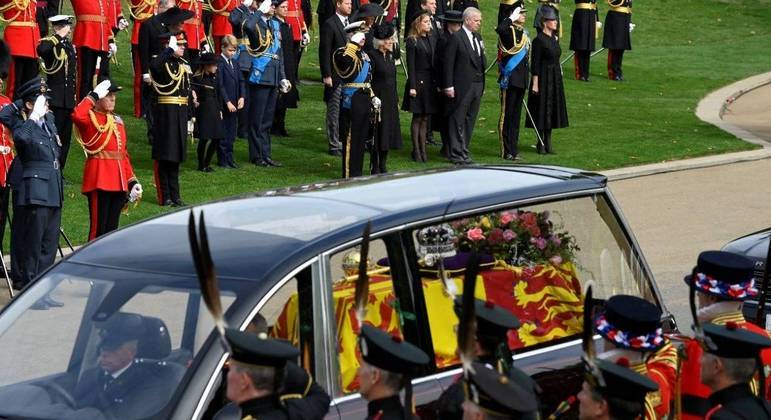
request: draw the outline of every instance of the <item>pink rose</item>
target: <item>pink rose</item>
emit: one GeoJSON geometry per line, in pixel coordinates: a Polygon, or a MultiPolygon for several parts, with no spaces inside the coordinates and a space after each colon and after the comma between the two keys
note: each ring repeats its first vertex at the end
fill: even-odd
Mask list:
{"type": "Polygon", "coordinates": [[[481,228],[474,228],[467,231],[467,237],[469,240],[476,241],[481,241],[485,239],[485,237],[481,228]]]}
{"type": "Polygon", "coordinates": [[[513,215],[509,212],[505,212],[501,215],[500,220],[501,225],[506,225],[510,223],[510,222],[514,220],[514,215],[513,215]]]}
{"type": "Polygon", "coordinates": [[[523,223],[525,227],[529,227],[536,226],[537,224],[537,219],[535,214],[531,212],[528,212],[523,214],[521,218],[523,223]]]}
{"type": "Polygon", "coordinates": [[[549,260],[554,266],[558,266],[562,264],[563,261],[561,256],[559,255],[554,255],[554,256],[549,259],[549,260]]]}
{"type": "Polygon", "coordinates": [[[557,236],[553,236],[552,235],[551,240],[556,246],[560,246],[561,244],[561,239],[557,236]]]}
{"type": "Polygon", "coordinates": [[[536,239],[536,247],[541,250],[545,249],[547,245],[548,244],[546,239],[540,237],[536,239]]]}
{"type": "Polygon", "coordinates": [[[512,240],[516,239],[517,235],[515,232],[510,229],[508,229],[503,232],[503,239],[508,242],[512,241],[512,240]]]}

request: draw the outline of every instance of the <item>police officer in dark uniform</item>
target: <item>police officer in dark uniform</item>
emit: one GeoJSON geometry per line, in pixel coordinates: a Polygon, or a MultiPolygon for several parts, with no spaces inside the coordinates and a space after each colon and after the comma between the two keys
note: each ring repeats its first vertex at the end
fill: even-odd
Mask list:
{"type": "Polygon", "coordinates": [[[575,76],[576,80],[588,81],[589,75],[590,56],[595,49],[596,34],[599,26],[599,21],[596,0],[576,0],[571,29],[570,49],[574,51],[574,58],[575,76]]]}
{"type": "Polygon", "coordinates": [[[343,179],[362,175],[365,145],[369,135],[373,109],[378,113],[381,105],[379,98],[375,97],[371,89],[371,65],[369,57],[363,50],[366,36],[364,32],[354,29],[349,41],[345,46],[338,49],[333,53],[332,62],[334,70],[342,84],[339,131],[343,147],[342,174],[343,179]]]}
{"type": "MultiPolygon", "coordinates": [[[[513,329],[519,328],[520,323],[515,315],[503,308],[489,301],[482,301],[475,298],[476,330],[476,340],[478,347],[477,356],[477,362],[491,366],[499,373],[518,383],[531,393],[533,401],[537,402],[537,396],[540,390],[537,384],[524,372],[512,365],[512,355],[508,346],[508,332],[513,329]]],[[[438,418],[445,419],[461,419],[463,415],[464,385],[463,380],[458,380],[442,393],[438,401],[438,418]]],[[[456,313],[460,318],[461,306],[461,298],[455,300],[456,313]]],[[[524,411],[533,412],[531,418],[537,418],[537,405],[533,408],[524,411]]]]}
{"type": "Polygon", "coordinates": [[[154,141],[152,145],[152,157],[155,162],[155,175],[159,205],[177,207],[186,205],[180,198],[179,183],[179,167],[186,157],[189,111],[189,98],[191,94],[191,69],[184,57],[186,42],[184,32],[162,34],[158,41],[167,40],[166,47],[150,64],[151,77],[156,96],[154,123],[154,141]]]}
{"type": "Polygon", "coordinates": [[[705,352],[702,356],[701,382],[709,387],[712,392],[709,398],[711,407],[705,418],[725,420],[732,419],[771,419],[771,403],[752,394],[749,384],[758,369],[761,350],[771,348],[771,338],[739,328],[735,322],[729,322],[725,325],[709,324],[704,325],[705,352]]]}
{"type": "Polygon", "coordinates": [[[410,378],[419,368],[429,362],[429,357],[419,348],[405,341],[400,336],[392,336],[377,328],[366,324],[361,327],[359,338],[359,344],[361,356],[361,364],[357,372],[357,377],[359,384],[359,391],[364,399],[369,400],[367,420],[411,419],[413,415],[411,408],[411,402],[412,398],[410,378]],[[407,387],[405,391],[406,408],[402,405],[399,395],[402,386],[407,387]],[[382,396],[373,400],[374,395],[382,396]]]}
{"type": "Polygon", "coordinates": [[[46,83],[48,88],[49,104],[55,119],[55,125],[59,131],[59,136],[61,143],[61,170],[63,174],[72,137],[72,123],[71,114],[76,104],[76,50],[68,38],[73,22],[73,17],[66,15],[57,15],[49,18],[54,32],[51,36],[42,39],[37,49],[41,62],[41,70],[46,76],[46,83]]]}
{"type": "Polygon", "coordinates": [[[473,370],[468,372],[468,377],[464,379],[463,384],[466,398],[463,407],[464,418],[475,419],[479,418],[484,419],[490,418],[501,419],[518,419],[535,418],[531,416],[538,408],[536,397],[532,392],[527,382],[524,383],[518,380],[513,380],[487,364],[475,362],[472,364],[473,370]],[[489,417],[487,413],[494,414],[494,417],[489,417]]]}
{"type": "Polygon", "coordinates": [[[610,8],[606,15],[603,36],[603,47],[608,50],[608,76],[610,80],[623,81],[623,76],[622,65],[624,50],[632,50],[631,43],[631,26],[632,0],[608,0],[608,4],[610,8]]]}
{"type": "Polygon", "coordinates": [[[522,1],[518,1],[507,7],[500,9],[510,14],[502,20],[496,29],[499,37],[498,45],[501,58],[499,84],[501,91],[501,108],[499,124],[499,133],[501,145],[501,156],[507,160],[520,160],[518,146],[520,121],[523,99],[528,86],[529,69],[528,65],[530,45],[530,40],[524,26],[527,11],[522,1]]]}
{"type": "MultiPolygon", "coordinates": [[[[56,255],[61,217],[63,190],[59,159],[61,150],[53,115],[49,112],[43,84],[37,76],[20,87],[15,94],[16,101],[0,110],[0,122],[12,131],[17,153],[8,175],[8,182],[12,186],[14,214],[11,235],[11,253],[13,286],[18,289],[23,288],[39,274],[53,264],[56,255]]],[[[44,310],[49,306],[62,306],[58,303],[47,297],[38,302],[44,310]]]]}

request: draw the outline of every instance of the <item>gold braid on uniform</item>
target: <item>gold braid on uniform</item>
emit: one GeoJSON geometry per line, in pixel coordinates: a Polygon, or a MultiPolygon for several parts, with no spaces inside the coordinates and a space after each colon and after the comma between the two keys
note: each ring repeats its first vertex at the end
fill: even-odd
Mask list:
{"type": "MultiPolygon", "coordinates": [[[[250,44],[246,44],[246,52],[253,57],[257,57],[261,54],[265,52],[270,45],[273,39],[272,31],[270,27],[266,30],[266,34],[264,38],[258,26],[256,30],[258,40],[258,44],[256,48],[251,48],[250,44]]],[[[248,39],[248,35],[244,38],[248,39]]]]}
{"type": "Polygon", "coordinates": [[[143,21],[150,18],[154,15],[153,10],[156,4],[156,0],[143,0],[141,4],[135,6],[130,4],[129,11],[131,16],[134,20],[139,21],[143,21]]]}
{"type": "Polygon", "coordinates": [[[15,8],[17,10],[16,14],[12,17],[7,19],[0,15],[0,22],[4,22],[6,23],[15,21],[20,15],[26,11],[28,7],[31,0],[13,0],[4,6],[0,6],[0,13],[5,13],[5,12],[15,8]]]}
{"type": "Polygon", "coordinates": [[[607,0],[608,5],[611,7],[623,7],[626,1],[627,0],[607,0]]]}
{"type": "MultiPolygon", "coordinates": [[[[67,68],[68,58],[67,53],[64,48],[60,49],[59,53],[56,53],[54,48],[54,55],[55,63],[50,67],[46,67],[45,62],[41,57],[39,61],[41,70],[44,74],[49,75],[54,74],[58,72],[64,67],[67,73],[67,68]]],[[[45,38],[40,41],[48,41],[52,42],[55,47],[59,43],[58,39],[54,36],[50,36],[45,38]]]]}
{"type": "Polygon", "coordinates": [[[350,71],[346,73],[338,67],[334,59],[332,61],[333,67],[340,77],[344,79],[348,78],[352,76],[361,69],[362,65],[361,60],[356,53],[359,49],[359,47],[351,43],[349,43],[345,48],[342,55],[352,58],[353,64],[350,69],[350,71]]]}
{"type": "Polygon", "coordinates": [[[502,53],[509,55],[514,55],[521,51],[522,47],[529,46],[529,37],[522,30],[522,37],[518,43],[515,29],[523,29],[522,26],[514,25],[510,27],[513,37],[514,43],[512,47],[507,49],[499,42],[499,47],[502,53]]]}
{"type": "Polygon", "coordinates": [[[152,84],[154,89],[159,95],[168,96],[173,94],[178,91],[183,82],[186,80],[186,76],[188,76],[188,72],[184,64],[179,65],[177,72],[173,72],[169,64],[170,63],[165,63],[166,70],[171,79],[170,83],[164,84],[157,83],[153,79],[152,84]],[[171,87],[169,89],[164,91],[162,89],[171,87]]]}
{"type": "Polygon", "coordinates": [[[86,155],[95,155],[101,152],[109,143],[110,139],[114,133],[121,142],[116,130],[116,123],[113,114],[107,113],[106,115],[107,119],[105,125],[100,125],[97,120],[94,111],[89,111],[89,117],[97,132],[93,137],[86,142],[78,135],[76,138],[83,148],[86,155]],[[96,149],[92,149],[91,146],[95,146],[100,138],[103,138],[102,142],[96,149]]]}
{"type": "Polygon", "coordinates": [[[212,5],[211,0],[205,0],[205,2],[208,6],[211,11],[216,14],[221,14],[227,10],[234,0],[228,0],[226,4],[220,9],[217,9],[212,5]]]}

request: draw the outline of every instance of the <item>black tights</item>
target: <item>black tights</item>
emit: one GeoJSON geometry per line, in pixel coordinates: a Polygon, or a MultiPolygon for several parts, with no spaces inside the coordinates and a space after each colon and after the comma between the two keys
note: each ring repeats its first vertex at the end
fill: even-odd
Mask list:
{"type": "Polygon", "coordinates": [[[213,156],[218,147],[220,139],[199,139],[197,150],[198,166],[198,170],[201,170],[207,167],[209,167],[213,156]],[[208,148],[206,147],[208,142],[208,148]]]}
{"type": "Polygon", "coordinates": [[[411,125],[411,135],[413,148],[412,155],[413,160],[417,162],[427,162],[426,145],[428,128],[429,114],[413,114],[411,125]]]}

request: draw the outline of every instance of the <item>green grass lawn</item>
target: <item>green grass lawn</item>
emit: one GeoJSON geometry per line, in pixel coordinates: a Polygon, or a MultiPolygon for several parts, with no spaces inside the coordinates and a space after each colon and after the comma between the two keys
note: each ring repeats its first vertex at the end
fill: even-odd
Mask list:
{"type": "MultiPolygon", "coordinates": [[[[592,60],[591,83],[574,81],[572,59],[563,67],[571,127],[554,132],[556,156],[540,156],[535,153],[533,131],[521,129],[522,162],[552,164],[597,170],[749,149],[755,147],[698,120],[693,113],[699,100],[710,91],[739,79],[771,69],[771,56],[768,52],[771,36],[766,24],[771,21],[771,0],[649,0],[636,4],[633,21],[638,26],[632,35],[633,49],[624,56],[624,83],[606,80],[606,55],[603,51],[592,60]]],[[[239,170],[219,170],[209,175],[195,171],[194,145],[190,145],[181,175],[182,199],[192,204],[241,193],[287,185],[337,178],[340,173],[340,160],[327,155],[321,85],[314,83],[300,85],[301,108],[288,111],[287,123],[291,138],[273,138],[273,157],[285,165],[281,168],[259,168],[247,164],[246,141],[237,140],[236,160],[240,165],[239,170]]],[[[156,205],[149,146],[145,136],[144,123],[132,117],[130,49],[128,33],[119,34],[120,66],[113,69],[113,78],[127,89],[119,97],[118,111],[127,122],[130,150],[135,170],[145,189],[145,200],[121,219],[122,226],[169,210],[156,205]]],[[[501,163],[497,132],[499,104],[495,72],[491,70],[471,148],[473,160],[482,163],[501,163]]],[[[67,179],[63,226],[75,243],[85,242],[88,226],[87,202],[80,192],[84,155],[76,143],[71,150],[65,175],[67,179]]],[[[410,161],[409,114],[401,113],[405,149],[389,154],[389,170],[410,170],[449,165],[438,153],[438,148],[430,148],[428,165],[410,161]]],[[[489,61],[495,56],[495,23],[498,1],[483,0],[483,31],[489,61]]],[[[303,58],[300,73],[303,79],[318,82],[318,33],[313,33],[313,42],[303,58]]],[[[573,2],[566,1],[561,13],[564,27],[563,58],[567,53],[573,2]]],[[[532,25],[534,6],[531,2],[528,26],[532,25]]],[[[602,20],[608,8],[603,1],[600,7],[602,20]]]]}

